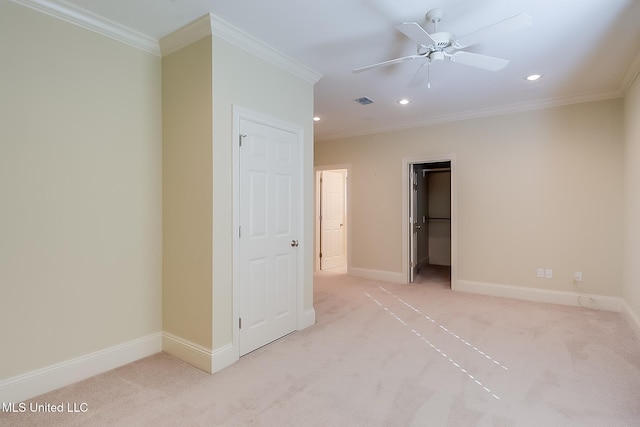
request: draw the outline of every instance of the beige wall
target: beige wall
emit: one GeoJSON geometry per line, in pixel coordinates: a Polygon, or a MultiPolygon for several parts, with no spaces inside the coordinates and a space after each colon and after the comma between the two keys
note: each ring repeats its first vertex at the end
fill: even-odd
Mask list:
{"type": "Polygon", "coordinates": [[[213,203],[212,170],[212,38],[207,37],[163,58],[162,63],[163,141],[163,330],[194,343],[208,348],[212,346],[212,216],[213,203]]]}
{"type": "MultiPolygon", "coordinates": [[[[205,370],[217,370],[206,357],[199,356],[232,344],[234,327],[233,312],[233,146],[233,107],[236,105],[304,128],[304,202],[305,218],[312,218],[313,196],[313,131],[312,126],[314,85],[216,36],[209,36],[163,58],[164,166],[164,258],[163,296],[164,331],[204,348],[204,352],[191,352],[165,339],[164,349],[205,370]]],[[[305,308],[312,309],[312,220],[304,225],[304,233],[310,244],[305,247],[305,308]]]]}
{"type": "Polygon", "coordinates": [[[304,218],[308,219],[303,225],[303,236],[299,241],[308,243],[304,246],[304,261],[305,265],[304,290],[305,309],[311,309],[313,302],[313,146],[313,85],[274,65],[224,40],[214,37],[213,43],[214,143],[213,161],[214,209],[214,267],[213,272],[214,290],[213,308],[214,350],[231,343],[233,327],[232,311],[233,239],[232,222],[233,218],[232,165],[232,121],[234,105],[260,113],[304,128],[303,167],[304,218]]]}
{"type": "Polygon", "coordinates": [[[0,290],[0,337],[1,349],[0,380],[130,341],[161,330],[161,208],[161,138],[160,59],[120,43],[10,2],[0,2],[0,290]]]}
{"type": "Polygon", "coordinates": [[[625,118],[625,161],[624,165],[625,175],[625,196],[624,257],[624,283],[623,294],[626,301],[639,320],[640,318],[640,192],[640,79],[636,78],[635,82],[626,95],[624,104],[625,118]]]}
{"type": "Polygon", "coordinates": [[[402,159],[452,154],[456,156],[457,174],[458,244],[458,279],[562,291],[573,291],[573,271],[582,271],[584,276],[582,287],[589,293],[612,296],[621,296],[622,268],[623,147],[622,100],[610,100],[443,124],[420,128],[327,141],[316,141],[315,165],[351,164],[350,186],[351,234],[351,267],[402,273],[402,159]],[[553,268],[554,279],[536,279],[536,267],[553,268]]]}

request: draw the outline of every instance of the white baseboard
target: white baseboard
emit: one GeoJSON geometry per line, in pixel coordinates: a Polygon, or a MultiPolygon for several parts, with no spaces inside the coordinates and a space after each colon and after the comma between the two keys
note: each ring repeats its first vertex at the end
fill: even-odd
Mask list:
{"type": "MultiPolygon", "coordinates": [[[[452,290],[485,295],[511,298],[523,300],[556,304],[570,306],[580,307],[580,300],[584,301],[585,295],[579,293],[555,291],[525,287],[520,287],[508,285],[503,285],[463,280],[459,280],[455,283],[452,283],[452,290]]],[[[620,312],[622,311],[623,302],[622,298],[594,295],[588,295],[596,304],[596,308],[607,311],[620,312]]]]}
{"type": "Polygon", "coordinates": [[[154,354],[161,352],[161,334],[160,332],[102,350],[4,380],[0,382],[0,402],[20,402],[105,372],[154,354]]]}
{"type": "Polygon", "coordinates": [[[239,360],[239,350],[230,343],[220,348],[213,351],[212,358],[211,372],[214,373],[219,371],[233,364],[239,360]]]}
{"type": "Polygon", "coordinates": [[[622,305],[622,313],[625,318],[628,322],[638,337],[640,338],[640,318],[637,313],[636,314],[624,299],[622,305]]]}
{"type": "MultiPolygon", "coordinates": [[[[238,348],[231,343],[226,344],[218,349],[212,350],[169,333],[165,332],[162,335],[162,351],[167,353],[197,368],[209,373],[215,373],[233,364],[239,360],[239,353],[238,348]]],[[[315,324],[315,310],[312,308],[305,311],[299,320],[299,325],[298,330],[304,329],[315,324]]]]}
{"type": "Polygon", "coordinates": [[[208,373],[212,373],[213,359],[213,351],[205,347],[182,338],[167,332],[162,332],[162,351],[171,355],[195,367],[208,373]]]}
{"type": "Polygon", "coordinates": [[[402,273],[358,268],[350,267],[347,274],[354,276],[370,279],[395,283],[407,283],[402,273]]]}
{"type": "Polygon", "coordinates": [[[315,311],[314,307],[309,309],[305,310],[300,320],[299,321],[298,330],[301,330],[314,325],[316,320],[315,317],[315,311]]]}

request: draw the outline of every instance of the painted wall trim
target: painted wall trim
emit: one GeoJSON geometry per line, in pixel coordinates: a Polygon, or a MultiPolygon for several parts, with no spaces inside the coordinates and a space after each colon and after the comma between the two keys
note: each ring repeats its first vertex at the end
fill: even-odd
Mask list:
{"type": "Polygon", "coordinates": [[[211,14],[211,26],[213,35],[221,38],[235,45],[248,51],[256,56],[269,62],[301,78],[309,83],[314,84],[323,76],[321,74],[287,56],[256,38],[244,32],[238,28],[219,18],[211,14]]]}
{"type": "MultiPolygon", "coordinates": [[[[215,373],[224,369],[232,365],[239,360],[239,348],[232,343],[228,343],[219,349],[213,351],[212,356],[211,373],[215,373]]],[[[315,323],[315,310],[312,308],[304,311],[299,317],[297,330],[301,330],[314,325],[315,323]]]]}
{"type": "Polygon", "coordinates": [[[50,0],[11,0],[12,2],[41,12],[77,26],[99,34],[157,56],[160,56],[160,47],[158,41],[151,37],[95,14],[77,6],[61,0],[54,2],[50,0]]]}
{"type": "Polygon", "coordinates": [[[213,353],[210,349],[167,332],[162,332],[162,351],[175,357],[195,367],[208,373],[211,373],[213,361],[213,353]]]}
{"type": "Polygon", "coordinates": [[[168,55],[212,34],[211,22],[210,15],[203,15],[203,16],[180,28],[168,35],[160,39],[159,44],[162,56],[168,55]]]}
{"type": "Polygon", "coordinates": [[[237,349],[233,345],[232,343],[228,343],[222,347],[213,351],[212,358],[211,373],[217,372],[235,363],[239,358],[237,349]]]}
{"type": "Polygon", "coordinates": [[[638,51],[635,56],[633,61],[632,61],[631,65],[627,70],[622,79],[621,86],[621,90],[624,95],[626,95],[628,91],[631,87],[636,78],[640,73],[640,51],[638,51]]]}
{"type": "Polygon", "coordinates": [[[298,323],[298,330],[302,330],[309,327],[314,325],[316,321],[315,311],[314,307],[309,309],[305,310],[300,317],[298,323]]]}
{"type": "Polygon", "coordinates": [[[0,402],[20,402],[59,388],[63,387],[155,354],[161,352],[161,333],[159,332],[108,348],[7,379],[0,382],[0,402]]]}
{"type": "Polygon", "coordinates": [[[397,283],[407,283],[403,274],[398,272],[393,272],[352,267],[348,267],[348,274],[354,276],[369,279],[397,283]]]}
{"type": "Polygon", "coordinates": [[[635,313],[625,300],[622,300],[622,313],[625,318],[628,322],[638,337],[640,339],[640,318],[637,313],[635,313]]]}
{"type": "Polygon", "coordinates": [[[323,75],[298,62],[220,18],[212,14],[207,14],[161,39],[160,44],[162,55],[167,55],[211,34],[233,44],[270,63],[312,84],[316,83],[323,75]]]}
{"type": "MultiPolygon", "coordinates": [[[[479,282],[464,280],[459,280],[452,283],[452,290],[484,295],[510,298],[538,302],[580,307],[580,300],[585,301],[586,306],[585,295],[572,292],[566,292],[498,284],[479,282]]],[[[595,301],[597,309],[606,311],[621,312],[623,305],[623,300],[618,297],[614,297],[595,295],[588,295],[595,301]]]]}
{"type": "Polygon", "coordinates": [[[409,216],[410,216],[409,207],[410,196],[409,191],[410,184],[409,175],[410,168],[415,164],[419,164],[448,161],[450,162],[451,174],[450,194],[451,198],[451,279],[452,283],[457,282],[458,272],[458,216],[457,201],[458,197],[457,170],[457,158],[456,154],[443,154],[441,155],[426,155],[417,157],[403,158],[401,167],[402,173],[401,177],[402,185],[401,191],[402,199],[401,223],[402,225],[402,248],[401,255],[403,283],[408,283],[410,279],[409,265],[410,259],[410,240],[409,235],[410,231],[409,216]]]}

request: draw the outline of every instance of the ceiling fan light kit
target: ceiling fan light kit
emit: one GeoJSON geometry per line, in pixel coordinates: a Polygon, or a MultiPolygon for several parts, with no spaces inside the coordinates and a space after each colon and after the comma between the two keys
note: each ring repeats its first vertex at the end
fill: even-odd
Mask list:
{"type": "Polygon", "coordinates": [[[432,63],[443,62],[445,58],[445,53],[441,51],[433,51],[429,56],[430,63],[432,63]]]}
{"type": "Polygon", "coordinates": [[[488,38],[495,37],[532,24],[532,18],[525,14],[519,14],[459,38],[449,32],[438,32],[437,26],[445,14],[441,9],[433,9],[426,14],[427,20],[433,24],[434,32],[430,34],[416,22],[405,22],[395,27],[411,40],[417,44],[416,54],[402,57],[359,68],[352,70],[356,73],[403,62],[415,59],[424,59],[425,61],[420,67],[410,82],[409,87],[419,86],[429,78],[429,64],[443,62],[447,58],[452,62],[496,72],[509,64],[508,60],[459,50],[478,43],[488,38]]]}

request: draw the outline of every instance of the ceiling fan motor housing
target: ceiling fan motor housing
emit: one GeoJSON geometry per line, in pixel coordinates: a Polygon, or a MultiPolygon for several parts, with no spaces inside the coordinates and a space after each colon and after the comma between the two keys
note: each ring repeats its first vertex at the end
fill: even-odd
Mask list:
{"type": "Polygon", "coordinates": [[[443,62],[445,57],[444,53],[441,51],[433,51],[429,56],[430,62],[433,63],[443,62]]]}
{"type": "Polygon", "coordinates": [[[450,53],[447,49],[451,50],[455,39],[453,34],[445,32],[440,32],[429,35],[435,43],[428,45],[418,45],[417,52],[420,55],[427,55],[431,60],[431,62],[440,62],[444,60],[445,52],[450,53]]]}
{"type": "Polygon", "coordinates": [[[455,38],[453,34],[446,32],[440,32],[429,35],[435,42],[435,50],[442,50],[451,46],[455,38]]]}

